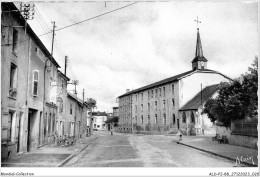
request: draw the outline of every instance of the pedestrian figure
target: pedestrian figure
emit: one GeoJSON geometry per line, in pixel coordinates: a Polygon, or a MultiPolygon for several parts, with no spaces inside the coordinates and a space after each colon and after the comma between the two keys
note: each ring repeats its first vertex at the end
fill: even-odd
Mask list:
{"type": "Polygon", "coordinates": [[[112,136],[113,135],[113,131],[111,130],[110,129],[111,135],[112,136]]]}
{"type": "Polygon", "coordinates": [[[182,135],[183,135],[179,129],[176,135],[179,137],[179,141],[182,141],[182,135]]]}

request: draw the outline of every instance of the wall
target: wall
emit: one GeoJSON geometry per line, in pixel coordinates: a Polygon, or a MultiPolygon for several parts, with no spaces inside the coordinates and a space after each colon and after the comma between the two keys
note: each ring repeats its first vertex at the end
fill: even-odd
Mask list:
{"type": "Polygon", "coordinates": [[[220,135],[221,136],[225,135],[228,139],[228,143],[232,145],[243,146],[241,147],[246,147],[254,149],[258,149],[258,137],[246,136],[239,135],[235,135],[231,133],[231,130],[232,129],[221,126],[216,126],[216,133],[220,135]]]}
{"type": "MultiPolygon", "coordinates": [[[[13,53],[12,49],[12,45],[4,45],[7,44],[12,44],[12,40],[13,29],[8,26],[20,26],[22,25],[13,14],[7,13],[2,12],[1,21],[1,25],[5,25],[7,27],[3,27],[1,31],[1,96],[1,148],[2,146],[1,154],[1,158],[4,159],[9,156],[14,156],[17,152],[21,152],[26,151],[26,144],[27,140],[25,135],[26,135],[26,126],[28,112],[26,108],[27,101],[26,100],[26,93],[23,91],[27,89],[27,77],[29,50],[28,52],[29,45],[29,41],[23,43],[23,45],[20,43],[17,44],[17,52],[13,53]],[[9,95],[10,83],[10,74],[11,62],[15,64],[17,67],[16,84],[17,92],[16,96],[13,97],[9,95]],[[8,117],[10,111],[14,113],[12,124],[12,136],[14,137],[11,141],[7,141],[7,137],[8,117]]],[[[18,32],[18,41],[28,40],[29,35],[25,36],[24,29],[22,28],[15,28],[18,32]]]]}
{"type": "Polygon", "coordinates": [[[174,113],[177,120],[178,110],[178,104],[176,100],[174,107],[171,99],[175,99],[178,97],[177,82],[174,82],[160,86],[147,90],[133,94],[130,96],[126,96],[119,99],[119,125],[118,129],[122,132],[131,132],[132,125],[135,133],[137,133],[164,134],[174,129],[177,129],[177,121],[173,125],[173,115],[174,113]],[[166,116],[166,123],[164,123],[164,113],[166,116]],[[172,85],[174,85],[174,93],[172,90],[172,85]],[[156,123],[155,118],[157,114],[157,121],[156,123]],[[151,105],[149,110],[148,103],[151,105]],[[141,119],[143,115],[143,124],[141,119]],[[149,115],[150,121],[147,120],[149,115]],[[158,102],[156,107],[155,102],[158,102]],[[156,94],[156,88],[157,90],[157,97],[156,94]],[[164,92],[164,87],[165,89],[165,95],[164,92]],[[161,90],[161,96],[160,93],[160,88],[161,90]],[[165,102],[165,108],[164,105],[164,100],[165,102]],[[149,91],[149,96],[147,95],[149,91]],[[153,91],[153,96],[151,95],[153,91]],[[143,106],[143,110],[142,108],[141,104],[143,106]]]}
{"type": "Polygon", "coordinates": [[[93,120],[93,128],[95,128],[99,130],[105,130],[106,129],[106,125],[105,120],[106,122],[107,118],[106,116],[93,116],[94,120],[93,118],[94,122],[93,120]],[[96,126],[94,126],[95,123],[96,126]]]}
{"type": "Polygon", "coordinates": [[[64,123],[66,124],[65,127],[65,132],[64,132],[66,136],[71,136],[71,123],[75,123],[76,119],[76,106],[77,102],[69,96],[67,96],[66,107],[66,117],[67,121],[64,123]],[[72,114],[70,114],[70,102],[72,105],[72,114]]]}
{"type": "Polygon", "coordinates": [[[229,144],[240,146],[246,147],[254,149],[258,149],[258,137],[245,136],[237,135],[232,135],[232,133],[229,139],[228,138],[229,144]]]}
{"type": "Polygon", "coordinates": [[[181,107],[185,104],[193,97],[198,93],[201,91],[201,82],[202,84],[202,89],[210,85],[218,84],[223,81],[229,81],[228,79],[221,75],[216,73],[195,73],[191,75],[184,78],[179,81],[179,106],[181,107]]]}

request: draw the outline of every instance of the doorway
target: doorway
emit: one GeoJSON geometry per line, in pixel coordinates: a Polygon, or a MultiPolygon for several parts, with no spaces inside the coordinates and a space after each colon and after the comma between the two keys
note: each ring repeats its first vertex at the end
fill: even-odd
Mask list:
{"type": "Polygon", "coordinates": [[[18,137],[17,144],[17,153],[20,152],[21,142],[22,137],[20,136],[22,136],[21,133],[22,135],[21,129],[22,131],[21,125],[22,127],[23,113],[24,112],[20,112],[20,114],[17,127],[18,136],[17,139],[18,137]]]}
{"type": "Polygon", "coordinates": [[[42,145],[41,144],[41,140],[42,134],[41,130],[42,132],[42,112],[40,112],[39,123],[39,129],[38,142],[38,146],[42,145]]]}
{"type": "Polygon", "coordinates": [[[35,128],[34,127],[37,114],[37,110],[29,109],[28,116],[28,121],[27,136],[27,152],[31,151],[33,147],[32,146],[34,137],[32,136],[35,135],[36,132],[34,130],[35,128]]]}
{"type": "Polygon", "coordinates": [[[179,123],[179,119],[177,119],[177,126],[178,130],[180,126],[179,123]]]}

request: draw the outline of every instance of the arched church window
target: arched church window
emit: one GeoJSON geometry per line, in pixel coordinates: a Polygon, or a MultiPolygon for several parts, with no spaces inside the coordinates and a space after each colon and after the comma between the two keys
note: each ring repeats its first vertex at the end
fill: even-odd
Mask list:
{"type": "Polygon", "coordinates": [[[194,123],[195,121],[194,113],[192,111],[191,113],[191,122],[194,123]]]}
{"type": "Polygon", "coordinates": [[[173,124],[175,124],[176,119],[175,118],[175,114],[173,114],[173,124]]]}
{"type": "Polygon", "coordinates": [[[183,112],[182,117],[182,123],[186,123],[186,116],[185,112],[183,112]]]}

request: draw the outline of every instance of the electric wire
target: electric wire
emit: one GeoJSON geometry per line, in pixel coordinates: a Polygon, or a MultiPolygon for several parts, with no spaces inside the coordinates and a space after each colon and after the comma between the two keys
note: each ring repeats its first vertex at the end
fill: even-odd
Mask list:
{"type": "MultiPolygon", "coordinates": [[[[92,20],[93,19],[106,15],[117,11],[133,5],[139,2],[135,2],[130,4],[129,4],[125,6],[123,6],[119,8],[109,11],[93,17],[87,19],[73,24],[66,26],[63,27],[56,30],[54,31],[59,31],[70,27],[73,26],[74,26],[81,23],[92,20]]],[[[47,32],[45,33],[44,33],[40,35],[37,36],[39,37],[43,36],[50,33],[52,32],[47,32]]],[[[30,40],[28,39],[21,41],[20,41],[16,43],[20,43],[30,40]]]]}

